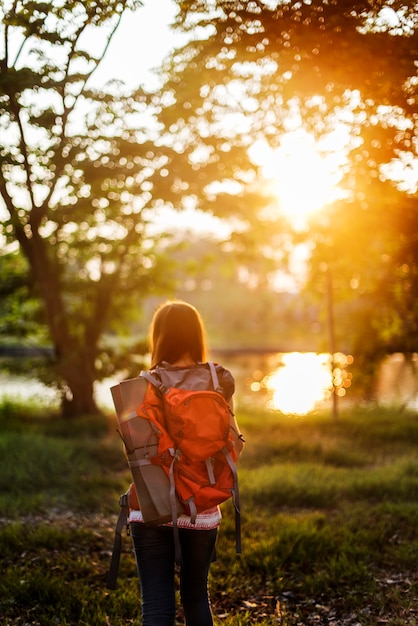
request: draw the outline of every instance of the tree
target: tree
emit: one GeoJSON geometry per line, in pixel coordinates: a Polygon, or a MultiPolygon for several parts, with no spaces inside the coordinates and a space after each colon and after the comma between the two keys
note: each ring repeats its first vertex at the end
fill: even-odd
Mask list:
{"type": "MultiPolygon", "coordinates": [[[[356,364],[364,380],[367,395],[372,396],[377,366],[383,357],[394,352],[402,352],[409,358],[416,349],[418,322],[416,302],[418,294],[417,284],[418,264],[418,220],[416,178],[412,177],[408,180],[408,167],[404,167],[400,180],[390,176],[390,165],[413,162],[416,157],[416,149],[410,135],[416,133],[416,117],[410,80],[391,87],[391,97],[357,128],[358,145],[351,151],[350,166],[345,175],[344,184],[350,192],[344,200],[337,202],[311,223],[315,247],[311,260],[310,289],[324,283],[324,266],[333,273],[333,296],[339,305],[339,345],[356,355],[356,364]],[[404,99],[403,109],[399,106],[402,92],[404,99]],[[390,105],[391,100],[399,104],[390,105]]],[[[411,39],[416,44],[416,36],[411,39]]]]}
{"type": "MultiPolygon", "coordinates": [[[[252,196],[245,195],[239,185],[236,197],[214,192],[210,198],[215,213],[228,212],[235,202],[249,207],[259,221],[261,201],[257,200],[257,178],[248,155],[237,162],[234,153],[239,146],[249,148],[258,138],[278,146],[285,131],[302,125],[317,137],[331,136],[334,129],[347,129],[346,164],[341,168],[344,199],[336,203],[310,224],[304,238],[313,249],[310,286],[315,291],[321,285],[325,267],[332,268],[334,295],[340,316],[336,324],[343,333],[345,347],[356,350],[368,359],[379,357],[384,351],[394,349],[411,350],[416,340],[417,318],[417,206],[414,191],[400,187],[390,168],[404,164],[401,176],[406,177],[407,165],[416,163],[417,100],[416,63],[418,48],[416,3],[327,0],[272,2],[258,0],[216,1],[189,1],[180,3],[179,23],[194,33],[194,38],[168,62],[165,69],[169,77],[163,89],[171,94],[173,105],[161,110],[160,119],[167,127],[177,130],[194,128],[206,157],[194,167],[203,191],[228,166],[235,181],[253,180],[252,196]],[[228,165],[223,159],[225,151],[228,155],[228,165]]],[[[268,228],[276,235],[272,246],[284,243],[283,224],[274,224],[270,210],[268,228]]],[[[247,229],[246,235],[261,238],[261,232],[247,229]]],[[[206,207],[208,200],[200,190],[199,197],[206,207]]]]}
{"type": "Polygon", "coordinates": [[[115,368],[103,343],[103,334],[128,319],[129,312],[138,314],[141,298],[168,280],[163,255],[159,253],[157,237],[148,237],[146,211],[158,200],[150,197],[146,181],[161,165],[153,142],[144,136],[141,104],[124,95],[122,86],[115,85],[99,90],[91,88],[91,80],[120,21],[123,11],[136,9],[140,3],[136,0],[92,2],[40,2],[13,0],[1,8],[3,42],[0,83],[0,124],[5,141],[0,153],[0,191],[6,216],[1,229],[6,245],[4,250],[17,264],[19,253],[25,258],[30,272],[29,286],[42,305],[42,319],[53,347],[54,378],[63,395],[63,412],[70,415],[97,411],[92,389],[94,381],[115,368]],[[89,52],[89,41],[99,29],[106,34],[102,50],[89,52]]]}

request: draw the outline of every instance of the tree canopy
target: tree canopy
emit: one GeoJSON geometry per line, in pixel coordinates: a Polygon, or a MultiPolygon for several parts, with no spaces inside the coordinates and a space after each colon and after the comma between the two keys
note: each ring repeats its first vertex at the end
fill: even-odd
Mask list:
{"type": "MultiPolygon", "coordinates": [[[[241,145],[250,148],[257,139],[279,147],[285,132],[303,126],[318,139],[331,138],[339,131],[345,132],[345,162],[340,166],[342,198],[314,215],[304,234],[297,233],[298,240],[304,237],[311,250],[308,288],[323,298],[325,277],[331,270],[333,295],[341,313],[336,321],[340,344],[371,361],[386,351],[414,352],[417,338],[418,213],[416,200],[417,182],[417,83],[416,68],[418,49],[417,3],[325,0],[206,2],[181,2],[178,23],[195,33],[195,39],[169,60],[166,69],[168,78],[163,91],[171,93],[172,105],[161,110],[160,118],[170,129],[193,128],[208,155],[201,165],[200,177],[204,180],[210,164],[208,179],[217,178],[213,170],[224,171],[223,152],[241,145]]],[[[233,196],[214,194],[211,200],[217,212],[240,202],[250,206],[260,220],[258,208],[250,205],[264,183],[254,176],[251,196],[235,192],[233,196]]],[[[286,244],[283,226],[274,216],[274,206],[270,205],[269,228],[277,237],[271,242],[282,249],[286,244]]],[[[233,151],[228,159],[235,181],[247,180],[252,163],[234,165],[233,151]]],[[[305,172],[300,170],[300,185],[304,184],[305,172]]],[[[250,229],[256,238],[261,235],[250,229]]]]}
{"type": "MultiPolygon", "coordinates": [[[[26,284],[41,304],[37,314],[44,324],[54,348],[52,363],[68,414],[94,410],[93,381],[118,367],[114,355],[103,343],[104,333],[119,332],[149,294],[168,289],[172,275],[163,227],[155,231],[155,216],[164,205],[179,211],[191,208],[209,213],[228,222],[229,233],[221,250],[232,253],[237,263],[260,267],[260,274],[283,262],[296,241],[307,240],[312,251],[308,287],[321,295],[325,269],[332,274],[334,300],[344,304],[344,318],[336,320],[348,349],[361,349],[369,355],[386,349],[413,350],[418,323],[418,222],[415,181],[405,175],[416,164],[417,8],[416,2],[357,0],[179,0],[176,27],[190,33],[189,42],[171,54],[161,68],[162,87],[150,93],[139,86],[129,94],[119,83],[93,89],[91,80],[125,11],[140,9],[139,0],[47,3],[25,0],[11,0],[3,5],[0,89],[0,126],[5,139],[0,151],[0,192],[6,215],[2,228],[7,255],[22,255],[20,278],[13,274],[10,284],[26,284]],[[305,232],[292,233],[251,152],[256,141],[278,148],[285,133],[302,126],[319,140],[344,130],[344,163],[340,166],[342,198],[314,216],[305,232]],[[96,31],[103,35],[100,51],[90,44],[96,31]],[[267,265],[259,264],[260,255],[269,260],[267,265]],[[346,317],[347,307],[357,323],[346,317]],[[368,336],[367,351],[361,338],[368,336]]],[[[2,267],[10,267],[10,259],[2,256],[2,267]]]]}

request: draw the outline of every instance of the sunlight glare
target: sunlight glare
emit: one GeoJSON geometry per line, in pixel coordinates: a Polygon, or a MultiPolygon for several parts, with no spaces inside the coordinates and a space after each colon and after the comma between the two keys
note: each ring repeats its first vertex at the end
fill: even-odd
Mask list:
{"type": "Polygon", "coordinates": [[[280,411],[287,414],[304,415],[314,409],[317,403],[329,397],[332,389],[332,376],[330,368],[330,354],[302,353],[293,352],[282,355],[282,365],[269,375],[265,377],[262,383],[271,393],[271,398],[268,404],[269,408],[280,411]]]}
{"type": "Polygon", "coordinates": [[[263,174],[270,183],[272,193],[278,198],[280,210],[292,224],[296,228],[302,229],[306,224],[308,217],[342,195],[342,190],[337,188],[342,176],[341,167],[346,158],[343,149],[344,142],[342,137],[343,129],[332,137],[327,137],[326,148],[321,149],[321,145],[315,141],[314,137],[302,129],[284,134],[279,148],[274,149],[261,142],[256,142],[250,151],[250,155],[254,162],[261,166],[263,174]]]}

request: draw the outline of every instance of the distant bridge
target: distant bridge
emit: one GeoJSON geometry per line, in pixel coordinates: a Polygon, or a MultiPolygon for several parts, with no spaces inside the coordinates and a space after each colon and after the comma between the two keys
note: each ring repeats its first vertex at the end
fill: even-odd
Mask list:
{"type": "Polygon", "coordinates": [[[3,357],[13,358],[48,357],[53,356],[55,350],[51,347],[33,346],[24,346],[12,345],[10,346],[0,346],[0,358],[3,357]]]}

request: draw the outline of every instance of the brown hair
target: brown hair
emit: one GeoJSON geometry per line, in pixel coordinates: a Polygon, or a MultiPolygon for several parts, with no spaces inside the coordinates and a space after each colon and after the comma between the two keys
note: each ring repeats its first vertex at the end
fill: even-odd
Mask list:
{"type": "Polygon", "coordinates": [[[165,361],[172,364],[188,354],[196,362],[206,362],[206,347],[204,323],[199,313],[195,307],[183,301],[168,301],[158,307],[152,319],[149,335],[149,345],[151,352],[151,368],[155,367],[165,361]]]}

